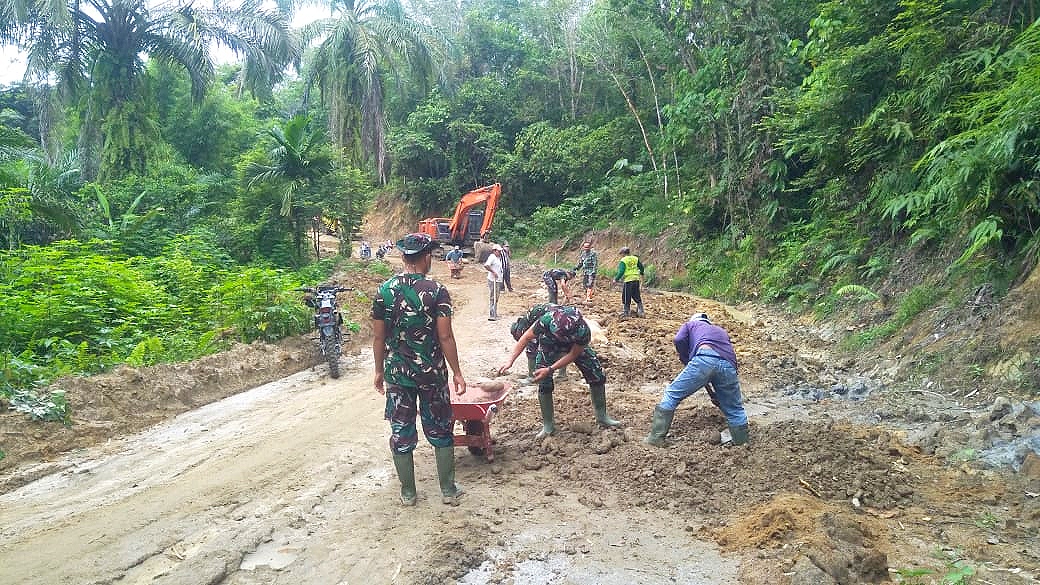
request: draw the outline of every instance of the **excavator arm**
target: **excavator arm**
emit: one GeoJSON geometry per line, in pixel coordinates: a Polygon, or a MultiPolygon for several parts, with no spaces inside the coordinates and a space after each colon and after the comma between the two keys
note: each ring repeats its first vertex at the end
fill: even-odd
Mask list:
{"type": "Polygon", "coordinates": [[[495,184],[470,191],[463,196],[457,206],[450,223],[450,231],[454,241],[460,242],[465,240],[468,223],[469,212],[473,207],[486,202],[486,206],[480,232],[481,237],[491,229],[501,194],[501,184],[495,184]]]}

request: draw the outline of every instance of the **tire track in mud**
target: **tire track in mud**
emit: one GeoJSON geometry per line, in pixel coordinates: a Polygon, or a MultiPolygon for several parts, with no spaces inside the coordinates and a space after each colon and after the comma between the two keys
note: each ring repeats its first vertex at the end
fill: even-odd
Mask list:
{"type": "MultiPolygon", "coordinates": [[[[155,576],[176,583],[180,574],[186,583],[215,582],[238,569],[234,564],[276,532],[303,523],[330,502],[365,498],[386,484],[389,473],[383,452],[372,443],[356,443],[353,435],[375,436],[382,422],[378,416],[357,416],[379,410],[369,393],[370,373],[353,371],[340,381],[328,385],[313,369],[203,407],[103,449],[105,453],[90,453],[61,474],[49,476],[0,497],[4,528],[0,536],[0,558],[17,559],[18,572],[10,582],[28,583],[81,582],[154,582],[155,576]]],[[[0,576],[16,565],[0,562],[0,576]]]]}

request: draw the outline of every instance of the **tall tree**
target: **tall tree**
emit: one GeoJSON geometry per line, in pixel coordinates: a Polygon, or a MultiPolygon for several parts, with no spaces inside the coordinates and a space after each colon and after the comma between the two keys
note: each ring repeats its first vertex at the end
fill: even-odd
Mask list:
{"type": "Polygon", "coordinates": [[[297,260],[302,259],[302,234],[306,222],[302,215],[299,203],[301,196],[312,194],[313,189],[328,175],[333,172],[334,157],[328,148],[325,133],[319,128],[313,128],[307,115],[297,115],[280,126],[268,131],[274,144],[268,153],[268,162],[251,164],[247,171],[249,184],[265,183],[277,185],[281,192],[281,215],[289,220],[293,227],[293,234],[297,260]]]}
{"type": "Polygon", "coordinates": [[[67,103],[81,103],[79,142],[82,169],[86,177],[113,176],[142,171],[158,139],[158,129],[150,108],[141,100],[145,56],[183,68],[190,75],[194,97],[201,97],[214,72],[209,52],[212,43],[223,44],[245,58],[244,81],[261,88],[276,80],[286,64],[298,58],[299,46],[290,32],[286,13],[260,8],[259,0],[248,0],[238,9],[202,9],[187,1],[156,5],[140,0],[1,0],[0,5],[0,41],[13,43],[28,50],[26,80],[39,84],[57,81],[67,103]]]}
{"type": "Polygon", "coordinates": [[[392,78],[400,79],[401,70],[406,69],[412,83],[427,83],[433,79],[437,66],[446,50],[446,40],[432,28],[410,17],[399,0],[331,0],[331,17],[318,20],[305,27],[303,32],[305,40],[319,42],[310,64],[308,82],[317,84],[329,111],[329,124],[333,141],[356,161],[373,160],[381,182],[386,180],[385,107],[385,84],[392,78]]]}

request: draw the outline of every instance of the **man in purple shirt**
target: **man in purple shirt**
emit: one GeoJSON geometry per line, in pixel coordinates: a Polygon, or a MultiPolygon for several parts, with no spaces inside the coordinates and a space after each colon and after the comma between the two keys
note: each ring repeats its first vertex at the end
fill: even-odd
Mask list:
{"type": "Polygon", "coordinates": [[[713,399],[726,417],[733,445],[742,445],[748,442],[748,420],[742,402],[737,371],[736,357],[728,334],[724,329],[711,323],[705,313],[697,313],[681,326],[674,340],[679,357],[686,366],[664,391],[664,397],[654,410],[651,433],[643,440],[648,444],[656,446],[666,446],[665,440],[677,407],[682,400],[709,384],[714,387],[713,399]]]}

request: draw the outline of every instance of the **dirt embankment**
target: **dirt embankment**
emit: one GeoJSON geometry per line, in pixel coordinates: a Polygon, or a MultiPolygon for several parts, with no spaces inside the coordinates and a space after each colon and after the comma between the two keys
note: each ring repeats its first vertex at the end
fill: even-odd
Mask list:
{"type": "MultiPolygon", "coordinates": [[[[34,582],[32,574],[72,575],[100,582],[207,582],[228,584],[313,582],[482,583],[636,582],[641,583],[879,583],[921,568],[932,571],[921,582],[934,583],[967,565],[988,583],[1028,584],[1040,576],[1040,463],[1027,447],[1011,465],[998,465],[977,456],[1003,438],[1036,440],[1040,416],[1030,405],[1011,400],[981,406],[927,389],[904,391],[886,377],[886,361],[873,368],[835,352],[826,330],[751,306],[733,307],[682,295],[645,292],[647,319],[620,319],[618,291],[604,281],[582,311],[603,330],[595,347],[608,373],[608,408],[625,426],[606,430],[595,425],[586,386],[574,371],[554,392],[557,434],[535,441],[540,416],[533,387],[516,387],[494,422],[495,461],[491,464],[460,449],[458,476],[469,492],[458,509],[440,507],[429,452],[417,451],[421,502],[415,510],[399,508],[379,399],[370,389],[371,360],[362,334],[342,381],[325,381],[303,339],[282,347],[246,346],[197,364],[119,371],[75,383],[76,427],[54,432],[3,417],[5,436],[27,437],[14,462],[54,459],[34,469],[9,463],[2,477],[8,488],[42,476],[5,500],[11,529],[0,532],[0,558],[26,558],[20,582],[34,582]],[[748,448],[719,446],[723,416],[700,394],[679,408],[665,450],[642,444],[661,390],[680,369],[670,339],[688,315],[702,310],[730,332],[737,349],[752,438],[748,448]],[[148,434],[93,452],[91,464],[54,453],[119,436],[181,412],[183,416],[157,428],[159,449],[150,451],[148,434]],[[257,402],[195,407],[302,368],[305,372],[244,394],[257,402]],[[23,504],[33,497],[70,511],[62,521],[23,504]],[[82,544],[74,535],[107,522],[106,536],[82,544]],[[150,471],[139,478],[128,470],[122,458],[135,456],[150,471]],[[93,485],[118,486],[92,506],[93,485]],[[56,568],[47,563],[64,554],[73,561],[56,568]],[[117,513],[147,521],[116,521],[117,513]],[[442,536],[429,542],[431,524],[442,536]],[[68,502],[58,488],[69,482],[68,502]],[[420,550],[401,543],[427,542],[420,550]]],[[[511,346],[510,319],[544,297],[537,268],[514,262],[515,293],[502,296],[499,322],[486,321],[484,273],[469,265],[457,282],[436,269],[456,300],[455,328],[467,376],[474,382],[498,365],[511,346]]]]}

